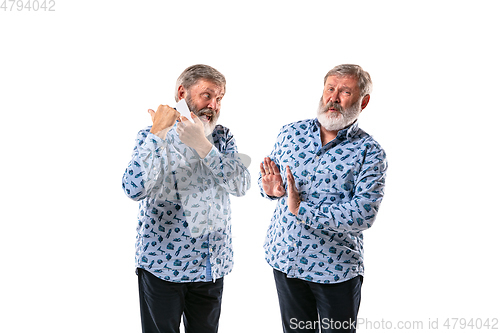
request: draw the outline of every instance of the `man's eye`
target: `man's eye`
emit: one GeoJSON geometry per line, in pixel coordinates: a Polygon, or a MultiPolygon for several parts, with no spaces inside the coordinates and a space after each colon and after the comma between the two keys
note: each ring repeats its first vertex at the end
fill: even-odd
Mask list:
{"type": "Polygon", "coordinates": [[[204,96],[204,97],[208,99],[210,98],[210,94],[206,93],[202,95],[204,96]]]}

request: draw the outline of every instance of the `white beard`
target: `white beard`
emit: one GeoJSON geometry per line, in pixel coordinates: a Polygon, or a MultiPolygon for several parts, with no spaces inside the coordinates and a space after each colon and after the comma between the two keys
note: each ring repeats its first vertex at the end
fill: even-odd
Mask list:
{"type": "Polygon", "coordinates": [[[210,122],[208,123],[204,123],[204,133],[206,137],[210,137],[213,132],[215,128],[216,124],[215,122],[210,122]]]}
{"type": "Polygon", "coordinates": [[[188,107],[196,116],[201,117],[205,111],[212,115],[211,116],[212,118],[210,122],[203,122],[204,128],[204,133],[206,137],[209,137],[213,132],[217,123],[220,114],[218,113],[216,114],[212,112],[212,111],[208,109],[196,110],[193,103],[189,93],[188,93],[186,97],[186,103],[188,107]]]}
{"type": "Polygon", "coordinates": [[[345,128],[349,126],[356,121],[362,111],[361,106],[361,101],[352,105],[352,106],[345,110],[338,105],[334,106],[341,111],[329,114],[328,108],[333,104],[329,103],[325,106],[321,97],[317,113],[317,117],[319,122],[326,130],[331,131],[338,131],[345,128]]]}

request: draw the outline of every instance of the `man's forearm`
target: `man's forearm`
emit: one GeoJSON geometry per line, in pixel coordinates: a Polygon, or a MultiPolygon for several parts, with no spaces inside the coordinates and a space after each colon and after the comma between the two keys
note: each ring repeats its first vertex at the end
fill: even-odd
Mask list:
{"type": "Polygon", "coordinates": [[[204,159],[212,149],[213,145],[207,140],[194,147],[194,148],[200,157],[200,158],[204,159]]]}
{"type": "Polygon", "coordinates": [[[165,141],[167,133],[174,127],[172,126],[162,129],[160,129],[157,125],[156,127],[154,123],[150,131],[150,132],[165,141]]]}

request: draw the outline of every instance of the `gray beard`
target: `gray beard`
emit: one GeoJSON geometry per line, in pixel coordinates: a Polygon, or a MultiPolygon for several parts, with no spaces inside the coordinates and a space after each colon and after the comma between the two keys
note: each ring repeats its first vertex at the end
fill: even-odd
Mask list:
{"type": "Polygon", "coordinates": [[[191,111],[198,117],[200,117],[204,115],[208,115],[211,116],[211,120],[207,123],[203,122],[204,128],[204,133],[206,137],[209,137],[213,132],[217,123],[220,113],[215,114],[215,112],[209,108],[205,108],[198,110],[195,108],[191,98],[189,94],[187,94],[186,99],[186,103],[191,111]]]}
{"type": "Polygon", "coordinates": [[[323,103],[323,99],[321,96],[317,112],[317,117],[319,122],[326,130],[331,131],[338,131],[347,127],[354,123],[357,119],[362,110],[360,101],[354,104],[350,107],[346,109],[343,108],[337,103],[328,102],[325,106],[323,103]],[[328,110],[332,106],[341,113],[337,116],[328,114],[328,110]]]}
{"type": "Polygon", "coordinates": [[[217,124],[217,119],[218,121],[219,114],[215,115],[214,114],[212,110],[207,108],[204,108],[194,113],[198,117],[202,116],[206,114],[211,116],[211,120],[207,123],[203,122],[205,136],[208,137],[212,134],[217,124]]]}

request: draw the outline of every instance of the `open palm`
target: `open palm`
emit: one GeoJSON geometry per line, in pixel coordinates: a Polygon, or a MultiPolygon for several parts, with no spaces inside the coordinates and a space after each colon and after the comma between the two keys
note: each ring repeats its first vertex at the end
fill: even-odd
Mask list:
{"type": "Polygon", "coordinates": [[[280,173],[277,165],[267,156],[261,164],[260,168],[262,179],[262,186],[265,193],[269,196],[275,197],[279,197],[283,196],[286,192],[283,184],[283,180],[280,173]]]}

